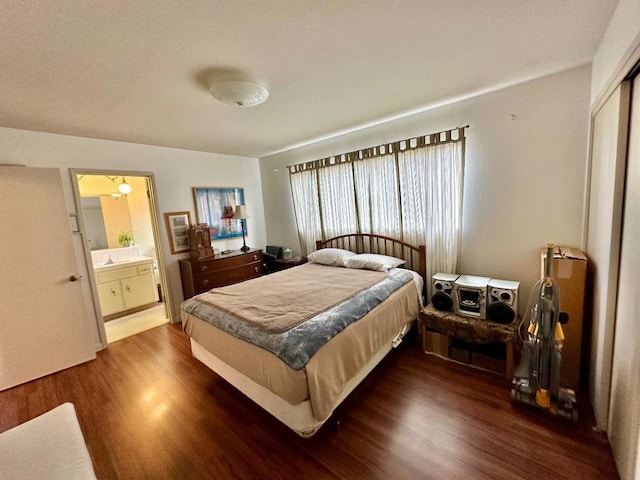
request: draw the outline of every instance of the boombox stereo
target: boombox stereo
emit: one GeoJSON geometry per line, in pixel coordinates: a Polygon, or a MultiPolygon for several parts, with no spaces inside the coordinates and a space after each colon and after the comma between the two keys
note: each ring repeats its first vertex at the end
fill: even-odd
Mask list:
{"type": "Polygon", "coordinates": [[[517,317],[518,305],[518,296],[519,282],[491,279],[487,286],[488,293],[486,314],[488,319],[498,323],[505,324],[511,323],[517,317]]]}
{"type": "Polygon", "coordinates": [[[444,311],[452,311],[457,314],[481,319],[485,319],[504,324],[510,323],[516,318],[518,310],[518,296],[519,282],[509,281],[476,276],[441,273],[437,273],[432,278],[432,293],[431,301],[434,308],[444,311]]]}
{"type": "Polygon", "coordinates": [[[456,274],[442,273],[438,273],[432,276],[432,296],[431,300],[434,307],[439,310],[446,311],[453,311],[453,287],[455,280],[460,276],[456,274]]]}
{"type": "Polygon", "coordinates": [[[486,304],[487,288],[490,278],[484,277],[465,275],[461,275],[454,283],[454,313],[481,319],[486,319],[486,304]]]}

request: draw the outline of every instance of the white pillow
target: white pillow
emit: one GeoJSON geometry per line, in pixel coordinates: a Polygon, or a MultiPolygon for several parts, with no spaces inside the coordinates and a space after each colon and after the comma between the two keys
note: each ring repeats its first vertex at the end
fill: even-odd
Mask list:
{"type": "Polygon", "coordinates": [[[332,266],[339,266],[344,267],[347,259],[356,255],[356,254],[347,250],[335,248],[323,248],[315,251],[308,255],[308,260],[315,263],[332,266]]]}
{"type": "Polygon", "coordinates": [[[345,265],[347,268],[360,269],[366,269],[378,271],[388,271],[389,269],[397,267],[404,264],[404,260],[394,257],[377,254],[360,254],[348,258],[345,265]]]}

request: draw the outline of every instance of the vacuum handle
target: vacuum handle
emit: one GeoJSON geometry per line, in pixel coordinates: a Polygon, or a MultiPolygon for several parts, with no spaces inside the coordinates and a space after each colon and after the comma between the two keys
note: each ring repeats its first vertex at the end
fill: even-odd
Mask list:
{"type": "Polygon", "coordinates": [[[547,279],[551,278],[552,274],[552,266],[553,258],[554,244],[551,243],[546,245],[547,249],[546,257],[545,262],[545,271],[544,275],[547,279]]]}

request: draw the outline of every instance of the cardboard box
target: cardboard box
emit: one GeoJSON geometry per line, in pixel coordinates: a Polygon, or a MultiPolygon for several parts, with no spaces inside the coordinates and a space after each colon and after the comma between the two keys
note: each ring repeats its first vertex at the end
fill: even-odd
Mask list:
{"type": "Polygon", "coordinates": [[[449,349],[449,337],[446,335],[430,331],[426,331],[426,351],[444,357],[448,357],[449,349]]]}
{"type": "Polygon", "coordinates": [[[459,340],[453,337],[450,342],[449,351],[449,358],[456,361],[468,364],[471,363],[471,357],[473,345],[469,343],[459,340]]]}
{"type": "MultiPolygon", "coordinates": [[[[554,248],[554,256],[552,264],[552,277],[557,283],[560,293],[560,311],[568,313],[568,323],[562,326],[565,338],[563,345],[560,376],[560,384],[564,387],[570,387],[577,390],[580,388],[582,351],[588,352],[589,341],[583,338],[584,324],[584,305],[587,267],[587,258],[583,252],[574,248],[559,246],[554,248]]],[[[544,274],[546,255],[546,248],[543,248],[541,254],[541,278],[544,274]]]]}

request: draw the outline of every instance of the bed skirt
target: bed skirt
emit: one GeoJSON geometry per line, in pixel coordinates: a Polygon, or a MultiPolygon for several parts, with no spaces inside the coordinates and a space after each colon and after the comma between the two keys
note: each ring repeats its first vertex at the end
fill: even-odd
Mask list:
{"type": "Polygon", "coordinates": [[[404,325],[392,341],[382,346],[370,359],[346,384],[330,412],[325,418],[318,420],[314,415],[310,400],[306,400],[295,405],[291,404],[230,366],[200,345],[196,340],[190,338],[192,354],[197,359],[299,435],[306,438],[313,436],[330,417],[335,409],[380,362],[394,347],[398,346],[404,336],[410,329],[415,322],[411,322],[404,325]]]}

